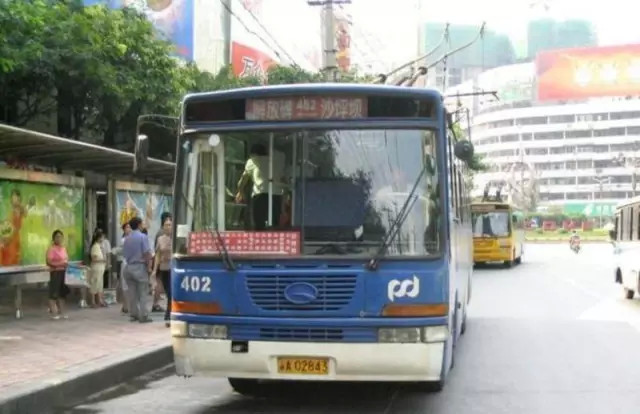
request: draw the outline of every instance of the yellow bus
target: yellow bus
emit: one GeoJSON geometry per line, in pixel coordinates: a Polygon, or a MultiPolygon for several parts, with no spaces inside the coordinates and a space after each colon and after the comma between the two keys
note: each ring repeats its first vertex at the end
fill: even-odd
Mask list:
{"type": "Polygon", "coordinates": [[[490,262],[503,262],[506,268],[516,264],[520,264],[522,260],[525,235],[524,216],[522,212],[510,204],[498,202],[483,202],[472,204],[472,217],[474,244],[474,250],[473,257],[475,265],[490,262]]]}

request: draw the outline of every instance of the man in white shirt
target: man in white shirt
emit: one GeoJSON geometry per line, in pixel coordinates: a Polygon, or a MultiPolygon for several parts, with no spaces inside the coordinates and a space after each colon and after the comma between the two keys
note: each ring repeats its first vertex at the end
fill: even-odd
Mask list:
{"type": "Polygon", "coordinates": [[[243,202],[245,189],[250,182],[252,183],[251,198],[251,205],[254,224],[256,230],[263,230],[268,226],[269,198],[269,184],[270,162],[272,162],[272,226],[278,226],[281,211],[282,201],[282,196],[284,189],[286,180],[285,167],[285,155],[275,150],[271,158],[265,146],[261,144],[256,144],[251,147],[250,157],[246,163],[244,172],[238,183],[238,188],[235,201],[239,203],[243,202]]]}

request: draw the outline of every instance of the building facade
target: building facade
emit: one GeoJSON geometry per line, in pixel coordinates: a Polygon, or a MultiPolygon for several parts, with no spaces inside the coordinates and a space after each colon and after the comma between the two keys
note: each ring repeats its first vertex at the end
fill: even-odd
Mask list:
{"type": "Polygon", "coordinates": [[[542,206],[561,206],[566,211],[582,212],[577,206],[597,205],[607,216],[618,202],[636,194],[634,165],[640,154],[640,100],[636,97],[598,97],[586,99],[557,101],[538,101],[539,81],[535,62],[500,67],[486,72],[471,81],[449,90],[449,94],[476,91],[496,91],[499,99],[489,95],[457,99],[454,105],[470,107],[471,131],[476,153],[480,154],[490,169],[475,176],[474,196],[481,196],[486,186],[496,182],[505,182],[515,193],[527,181],[535,181],[537,205],[542,206]]]}

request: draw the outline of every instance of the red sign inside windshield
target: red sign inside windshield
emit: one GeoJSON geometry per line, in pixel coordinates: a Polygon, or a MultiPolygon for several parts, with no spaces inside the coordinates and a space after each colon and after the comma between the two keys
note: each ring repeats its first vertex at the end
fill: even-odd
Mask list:
{"type": "Polygon", "coordinates": [[[351,119],[366,118],[367,114],[367,102],[365,98],[347,97],[331,97],[302,96],[298,97],[294,97],[263,99],[250,99],[246,101],[246,109],[245,118],[248,120],[254,120],[263,121],[267,120],[278,121],[321,119],[325,120],[332,119],[351,119]]]}
{"type": "MultiPolygon", "coordinates": [[[[300,254],[300,233],[291,231],[287,232],[243,232],[230,231],[219,233],[229,254],[242,255],[282,255],[291,256],[300,254]]],[[[193,255],[210,254],[218,254],[221,250],[216,232],[193,232],[189,234],[188,253],[193,255]]]]}

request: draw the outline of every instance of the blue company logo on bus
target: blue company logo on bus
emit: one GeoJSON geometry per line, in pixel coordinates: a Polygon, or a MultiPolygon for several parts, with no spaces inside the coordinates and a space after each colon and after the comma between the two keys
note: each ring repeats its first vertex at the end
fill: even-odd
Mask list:
{"type": "Polygon", "coordinates": [[[293,304],[298,305],[304,305],[313,302],[317,298],[318,294],[318,289],[312,284],[304,282],[298,282],[288,285],[284,290],[284,295],[287,300],[293,304]]]}

